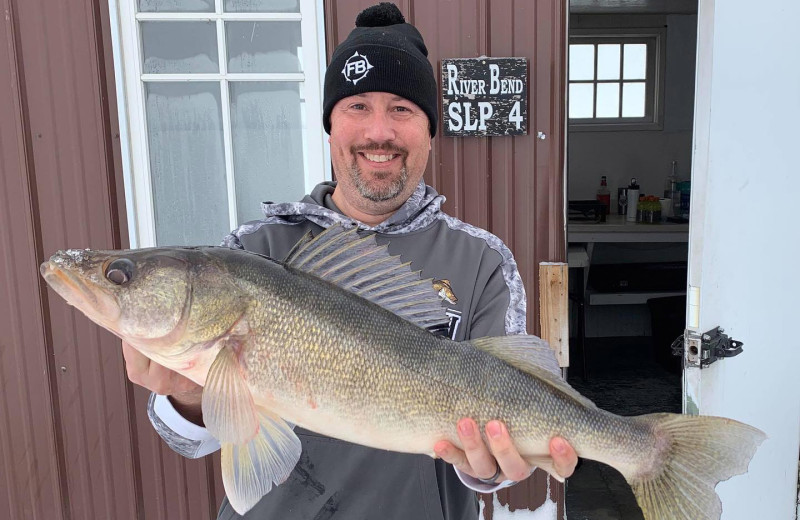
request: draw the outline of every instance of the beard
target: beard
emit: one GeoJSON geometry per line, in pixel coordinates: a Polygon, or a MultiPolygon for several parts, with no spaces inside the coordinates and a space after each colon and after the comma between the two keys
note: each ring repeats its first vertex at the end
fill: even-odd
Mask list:
{"type": "MultiPolygon", "coordinates": [[[[362,171],[357,165],[352,165],[350,174],[355,186],[361,196],[373,202],[382,202],[394,199],[405,190],[408,178],[408,173],[405,165],[401,168],[400,175],[388,184],[374,185],[364,178],[362,171]]],[[[393,175],[393,172],[375,172],[373,175],[377,180],[382,181],[393,175]]]]}
{"type": "Polygon", "coordinates": [[[372,173],[373,181],[367,179],[355,159],[349,167],[350,175],[354,185],[362,197],[373,202],[385,202],[396,198],[406,189],[408,178],[408,173],[405,161],[406,154],[404,150],[394,146],[380,145],[374,145],[369,147],[351,148],[352,155],[356,158],[359,151],[385,151],[400,154],[403,162],[398,176],[385,185],[384,181],[397,174],[390,171],[376,171],[372,173]]]}

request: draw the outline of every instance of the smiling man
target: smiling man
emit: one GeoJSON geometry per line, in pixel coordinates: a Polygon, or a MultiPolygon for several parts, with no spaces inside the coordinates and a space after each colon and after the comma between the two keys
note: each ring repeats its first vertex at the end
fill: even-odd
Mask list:
{"type": "MultiPolygon", "coordinates": [[[[437,85],[421,34],[406,22],[395,5],[385,3],[363,11],[356,20],[356,28],[334,52],[325,77],[323,123],[330,136],[331,156],[337,182],[322,183],[300,202],[264,205],[265,218],[241,225],[223,243],[281,259],[307,231],[317,232],[334,224],[356,225],[364,232],[375,233],[379,243],[388,243],[389,251],[421,270],[423,278],[432,278],[446,305],[450,319],[449,330],[434,331],[458,340],[525,332],[525,292],[511,252],[497,237],[441,212],[443,197],[422,181],[437,126],[437,85]]],[[[479,516],[475,491],[491,492],[529,477],[533,467],[518,454],[504,424],[492,420],[481,428],[471,418],[463,418],[456,427],[460,448],[445,439],[431,446],[432,457],[382,451],[348,443],[296,428],[304,449],[301,458],[288,480],[268,493],[242,518],[224,501],[219,519],[298,520],[323,518],[405,520],[413,519],[474,520],[479,516]]],[[[130,380],[155,392],[149,403],[149,415],[157,431],[172,448],[188,457],[200,457],[220,448],[216,440],[202,427],[201,388],[141,356],[135,349],[124,346],[130,380]]],[[[578,462],[574,450],[561,439],[552,439],[550,471],[567,478],[578,462]]]]}
{"type": "Polygon", "coordinates": [[[421,108],[411,101],[397,95],[384,92],[368,92],[363,94],[346,97],[336,103],[331,114],[330,144],[333,168],[337,175],[338,185],[333,194],[333,202],[345,213],[368,225],[375,225],[384,220],[409,198],[421,180],[428,160],[431,139],[428,118],[421,108]]]}

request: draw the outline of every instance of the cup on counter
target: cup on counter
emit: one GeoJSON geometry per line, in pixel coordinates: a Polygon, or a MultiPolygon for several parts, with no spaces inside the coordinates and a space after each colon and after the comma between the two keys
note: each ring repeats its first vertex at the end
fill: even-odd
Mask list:
{"type": "Polygon", "coordinates": [[[669,216],[672,216],[672,198],[660,198],[659,200],[661,207],[661,220],[666,221],[669,216]]]}

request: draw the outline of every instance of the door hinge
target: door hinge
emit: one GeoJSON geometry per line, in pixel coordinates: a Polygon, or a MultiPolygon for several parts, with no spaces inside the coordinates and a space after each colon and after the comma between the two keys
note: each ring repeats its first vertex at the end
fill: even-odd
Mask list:
{"type": "Polygon", "coordinates": [[[714,362],[722,358],[734,357],[742,352],[743,343],[727,336],[722,328],[717,327],[703,334],[687,330],[671,344],[673,355],[684,356],[685,360],[685,366],[705,368],[714,362]]]}

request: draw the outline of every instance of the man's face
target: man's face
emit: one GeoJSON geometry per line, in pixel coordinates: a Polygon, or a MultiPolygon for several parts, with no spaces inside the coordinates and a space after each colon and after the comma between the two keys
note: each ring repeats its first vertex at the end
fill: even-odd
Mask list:
{"type": "Polygon", "coordinates": [[[428,160],[431,143],[428,117],[418,105],[400,96],[383,92],[371,92],[345,98],[339,101],[332,110],[330,139],[333,168],[338,182],[338,187],[351,203],[359,203],[373,211],[383,212],[395,210],[411,195],[422,177],[428,160]]]}

